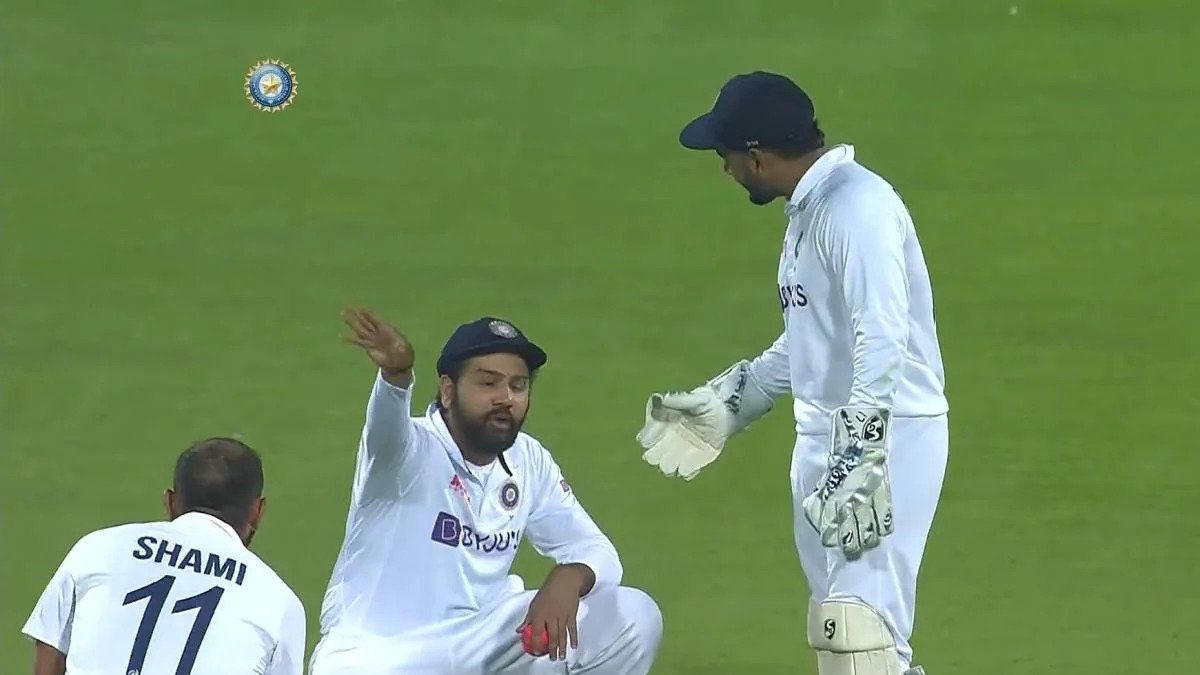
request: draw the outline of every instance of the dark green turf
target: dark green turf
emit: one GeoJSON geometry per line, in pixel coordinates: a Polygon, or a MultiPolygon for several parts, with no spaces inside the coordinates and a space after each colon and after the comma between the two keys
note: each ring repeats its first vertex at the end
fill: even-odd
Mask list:
{"type": "MultiPolygon", "coordinates": [[[[489,312],[511,317],[551,352],[528,427],[552,448],[584,502],[621,549],[628,582],[650,590],[667,615],[660,673],[812,673],[804,636],[805,585],[791,543],[787,472],[792,436],[782,413],[733,442],[725,458],[692,484],[664,480],[640,462],[633,438],[651,389],[687,386],[768,345],[780,328],[774,283],[782,210],[751,208],[712,156],[684,152],[674,142],[680,124],[707,107],[728,74],[761,67],[789,73],[811,91],[830,139],[855,142],[860,159],[895,181],[913,210],[933,277],[952,408],[951,466],[922,581],[915,647],[932,675],[1191,673],[1200,621],[1195,430],[1200,229],[1196,56],[1200,8],[1182,0],[1030,2],[904,1],[799,3],[662,0],[583,2],[120,2],[59,4],[14,0],[0,7],[0,301],[3,414],[0,671],[25,673],[30,652],[17,631],[66,548],[83,533],[113,523],[154,517],[175,453],[198,436],[238,433],[265,454],[270,513],[255,547],[302,595],[314,630],[322,592],[342,535],[352,459],[371,373],[362,356],[339,342],[338,308],[347,303],[369,304],[405,328],[419,350],[419,387],[431,394],[433,356],[455,323],[489,312]],[[246,68],[266,57],[287,59],[300,75],[297,104],[274,116],[252,110],[240,90],[246,68]]],[[[547,568],[528,554],[519,566],[531,582],[547,568]]]]}

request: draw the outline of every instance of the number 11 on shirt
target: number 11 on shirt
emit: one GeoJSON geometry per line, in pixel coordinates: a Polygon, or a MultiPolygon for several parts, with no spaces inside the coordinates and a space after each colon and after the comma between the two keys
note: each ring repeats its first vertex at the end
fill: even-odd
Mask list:
{"type": "MultiPolygon", "coordinates": [[[[123,606],[149,599],[137,631],[126,671],[128,675],[139,675],[142,669],[156,624],[175,580],[173,575],[165,575],[156,581],[130,592],[125,596],[123,606]]],[[[202,593],[177,601],[172,608],[172,613],[179,613],[199,609],[174,675],[190,675],[200,647],[224,590],[221,586],[215,586],[202,593]]]]}

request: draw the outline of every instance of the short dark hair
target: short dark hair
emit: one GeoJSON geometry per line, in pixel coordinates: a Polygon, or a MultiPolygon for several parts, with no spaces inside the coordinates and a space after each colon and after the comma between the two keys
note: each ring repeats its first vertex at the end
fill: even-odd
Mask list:
{"type": "Polygon", "coordinates": [[[804,134],[795,135],[781,141],[773,141],[763,146],[764,149],[786,159],[795,159],[824,146],[825,139],[824,134],[819,127],[818,121],[813,119],[811,129],[806,129],[804,134]]]}
{"type": "Polygon", "coordinates": [[[197,442],[182,452],[174,466],[173,489],[177,496],[180,513],[203,512],[219,518],[233,527],[240,528],[246,524],[255,503],[262,495],[264,480],[262,464],[259,455],[245,443],[232,438],[216,437],[197,442]]]}

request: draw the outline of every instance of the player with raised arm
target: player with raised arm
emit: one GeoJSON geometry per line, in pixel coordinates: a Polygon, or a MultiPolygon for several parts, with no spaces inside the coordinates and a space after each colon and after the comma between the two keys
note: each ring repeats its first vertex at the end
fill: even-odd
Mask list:
{"type": "Polygon", "coordinates": [[[545,446],[520,430],[530,405],[534,377],[548,357],[508,321],[487,317],[458,327],[443,349],[436,367],[440,376],[437,400],[419,417],[410,416],[414,357],[412,346],[399,331],[366,309],[342,314],[353,335],[347,339],[362,348],[378,369],[359,446],[345,536],[325,597],[321,620],[322,638],[312,657],[312,675],[344,675],[579,672],[636,675],[649,672],[661,639],[662,619],[655,602],[641,590],[620,586],[622,568],[616,550],[581,505],[545,446]],[[556,563],[537,591],[526,591],[520,577],[508,574],[522,539],[556,563]]]}

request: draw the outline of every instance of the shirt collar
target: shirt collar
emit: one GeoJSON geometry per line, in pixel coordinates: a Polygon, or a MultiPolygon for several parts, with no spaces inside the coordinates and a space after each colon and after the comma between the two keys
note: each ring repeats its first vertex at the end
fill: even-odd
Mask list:
{"type": "Polygon", "coordinates": [[[807,195],[825,178],[837,167],[854,159],[854,147],[847,144],[840,144],[832,147],[824,153],[809,167],[801,178],[788,201],[785,209],[790,217],[800,211],[802,202],[807,195]]]}
{"type": "Polygon", "coordinates": [[[222,520],[214,516],[207,513],[192,511],[181,515],[174,520],[176,522],[189,527],[194,523],[197,528],[214,528],[221,531],[244,547],[245,545],[238,533],[228,524],[222,520]]]}

